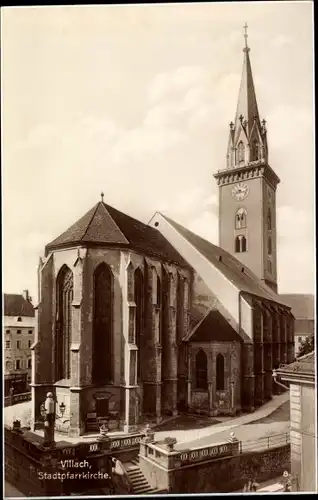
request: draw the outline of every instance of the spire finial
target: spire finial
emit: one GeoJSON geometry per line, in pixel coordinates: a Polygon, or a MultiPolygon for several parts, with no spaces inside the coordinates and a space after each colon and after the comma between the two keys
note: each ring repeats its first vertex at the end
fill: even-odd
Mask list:
{"type": "Polygon", "coordinates": [[[246,49],[248,47],[247,42],[248,35],[247,32],[248,27],[247,23],[245,23],[244,27],[243,27],[245,31],[244,37],[245,39],[245,45],[246,49]]]}
{"type": "Polygon", "coordinates": [[[105,193],[101,192],[101,202],[103,202],[104,198],[104,194],[105,193]]]}

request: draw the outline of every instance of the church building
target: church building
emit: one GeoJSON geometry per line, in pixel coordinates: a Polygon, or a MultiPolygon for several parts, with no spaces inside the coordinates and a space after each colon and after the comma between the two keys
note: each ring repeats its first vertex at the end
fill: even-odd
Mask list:
{"type": "Polygon", "coordinates": [[[33,348],[32,379],[33,426],[40,422],[41,406],[48,391],[53,392],[58,408],[63,404],[65,411],[62,419],[57,420],[58,428],[71,436],[81,435],[97,427],[101,418],[107,418],[108,428],[134,432],[140,424],[180,413],[197,413],[209,416],[234,415],[241,411],[250,412],[270,399],[280,389],[272,380],[272,370],[282,363],[290,363],[294,358],[294,318],[289,307],[277,295],[276,217],[276,191],[279,179],[269,164],[266,123],[260,120],[252,75],[247,36],[245,40],[243,71],[235,120],[230,126],[226,166],[214,175],[219,188],[219,246],[210,243],[161,213],[155,213],[148,226],[106,204],[103,199],[64,233],[47,245],[38,269],[39,303],[36,309],[37,323],[33,348]]]}

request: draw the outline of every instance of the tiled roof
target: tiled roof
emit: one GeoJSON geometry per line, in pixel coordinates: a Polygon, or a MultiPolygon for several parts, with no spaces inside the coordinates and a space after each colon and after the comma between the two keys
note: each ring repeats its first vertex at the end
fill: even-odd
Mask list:
{"type": "Polygon", "coordinates": [[[46,254],[53,250],[81,244],[110,245],[131,248],[139,252],[167,261],[173,262],[183,267],[189,267],[187,263],[157,229],[151,227],[125,214],[102,202],[98,202],[93,208],[61,235],[46,246],[46,254]]]}
{"type": "Polygon", "coordinates": [[[279,374],[287,376],[306,376],[312,378],[315,374],[315,355],[314,351],[310,353],[303,356],[299,358],[294,362],[290,364],[286,365],[282,367],[278,370],[279,374]]]}
{"type": "Polygon", "coordinates": [[[225,276],[240,290],[283,305],[286,305],[279,295],[278,295],[268,287],[249,269],[228,252],[221,248],[202,238],[166,216],[162,215],[179,233],[225,276]]]}
{"type": "Polygon", "coordinates": [[[199,341],[203,342],[212,341],[234,341],[241,342],[242,339],[226,320],[218,310],[210,310],[204,318],[184,340],[191,341],[199,341]]]}
{"type": "Polygon", "coordinates": [[[315,300],[314,295],[310,294],[282,294],[278,296],[292,308],[292,312],[296,319],[314,319],[315,317],[314,308],[315,310],[315,300]]]}
{"type": "Polygon", "coordinates": [[[4,294],[4,316],[14,316],[18,317],[20,316],[31,317],[35,316],[34,308],[31,302],[25,299],[23,295],[15,294],[4,294]]]}

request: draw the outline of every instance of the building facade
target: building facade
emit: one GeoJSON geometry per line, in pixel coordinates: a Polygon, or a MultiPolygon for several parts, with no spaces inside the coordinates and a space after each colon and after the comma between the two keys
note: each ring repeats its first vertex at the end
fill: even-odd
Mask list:
{"type": "Polygon", "coordinates": [[[227,168],[215,175],[220,187],[220,246],[213,245],[162,214],[156,213],[147,226],[104,203],[104,198],[63,234],[46,246],[44,259],[39,264],[39,303],[36,309],[37,323],[33,352],[32,395],[34,428],[39,423],[40,407],[48,391],[52,391],[58,406],[64,402],[65,414],[59,428],[70,435],[78,435],[97,428],[101,418],[107,418],[109,428],[132,432],[140,423],[153,419],[158,423],[166,415],[176,415],[180,412],[197,413],[211,416],[249,411],[269,400],[279,389],[272,381],[272,369],[294,360],[294,319],[290,309],[276,293],[276,247],[275,192],[278,179],[267,163],[268,155],[265,130],[257,114],[256,100],[249,60],[249,49],[245,46],[243,74],[239,100],[240,114],[245,113],[242,121],[239,115],[233,130],[248,152],[257,137],[257,158],[247,154],[238,166],[236,156],[241,147],[235,140],[231,146],[227,168]],[[272,272],[268,272],[268,236],[272,238],[271,254],[272,272]],[[239,253],[233,244],[238,238],[241,244],[239,253]],[[239,215],[242,234],[235,226],[239,215]],[[262,238],[256,232],[261,222],[262,238]],[[269,205],[271,209],[271,224],[269,228],[269,205]]]}
{"type": "Polygon", "coordinates": [[[30,390],[31,374],[31,349],[34,339],[35,313],[32,303],[27,290],[25,290],[22,295],[14,294],[4,294],[4,367],[5,389],[5,396],[8,396],[12,387],[15,395],[30,390]]]}
{"type": "Polygon", "coordinates": [[[260,119],[256,96],[246,35],[245,40],[243,69],[235,120],[230,123],[226,168],[218,171],[215,175],[219,188],[219,245],[230,253],[236,256],[242,263],[246,265],[267,285],[277,292],[277,246],[276,223],[276,194],[277,186],[280,180],[269,164],[269,150],[267,140],[267,132],[266,121],[260,119]]]}
{"type": "Polygon", "coordinates": [[[295,318],[295,335],[294,339],[295,345],[295,355],[297,358],[302,342],[308,337],[315,334],[315,299],[314,295],[308,294],[283,294],[285,295],[280,295],[281,299],[289,305],[295,318]]]}
{"type": "Polygon", "coordinates": [[[281,380],[289,383],[290,390],[291,450],[291,471],[293,478],[292,487],[294,491],[312,492],[317,490],[317,472],[316,468],[317,460],[317,445],[316,426],[317,408],[315,366],[315,353],[313,352],[301,357],[295,362],[280,368],[277,373],[281,380]]]}

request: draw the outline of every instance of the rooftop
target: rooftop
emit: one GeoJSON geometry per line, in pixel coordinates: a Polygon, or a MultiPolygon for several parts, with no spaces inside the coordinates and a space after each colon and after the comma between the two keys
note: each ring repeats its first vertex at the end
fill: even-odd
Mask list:
{"type": "Polygon", "coordinates": [[[315,299],[313,294],[280,294],[279,297],[292,308],[292,312],[296,319],[309,319],[313,320],[315,317],[315,299]]]}
{"type": "Polygon", "coordinates": [[[217,341],[225,341],[229,342],[234,341],[240,342],[243,340],[241,338],[228,322],[226,320],[218,310],[210,310],[207,314],[199,323],[189,334],[184,340],[189,341],[198,341],[202,342],[217,341]]]}
{"type": "Polygon", "coordinates": [[[51,251],[58,249],[79,245],[93,246],[112,246],[117,247],[130,248],[138,252],[167,261],[175,263],[183,267],[190,267],[159,231],[123,213],[101,201],[96,205],[74,224],[57,238],[46,246],[46,255],[51,251]]]}
{"type": "Polygon", "coordinates": [[[295,362],[281,367],[278,371],[282,378],[287,379],[292,378],[292,379],[296,378],[309,379],[314,379],[315,375],[315,351],[312,352],[298,358],[295,362]]]}
{"type": "Polygon", "coordinates": [[[283,299],[264,283],[248,268],[232,255],[223,249],[202,238],[166,216],[161,214],[186,240],[210,262],[240,290],[242,291],[285,306],[289,307],[283,299]]]}
{"type": "Polygon", "coordinates": [[[17,294],[4,294],[4,316],[23,317],[35,317],[34,307],[30,301],[25,299],[23,295],[17,294]]]}

